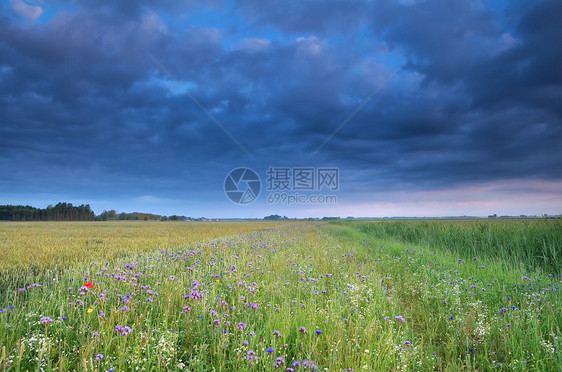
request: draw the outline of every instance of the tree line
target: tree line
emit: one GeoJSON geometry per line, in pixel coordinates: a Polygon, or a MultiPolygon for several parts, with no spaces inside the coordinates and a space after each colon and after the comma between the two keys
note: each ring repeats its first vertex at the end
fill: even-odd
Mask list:
{"type": "Polygon", "coordinates": [[[30,206],[14,205],[0,205],[0,220],[15,221],[93,221],[95,218],[95,214],[91,209],[89,205],[83,205],[75,206],[70,203],[65,203],[61,202],[54,206],[50,205],[46,208],[43,209],[30,206]]]}
{"type": "Polygon", "coordinates": [[[119,213],[112,209],[108,211],[104,210],[101,214],[97,215],[92,211],[90,205],[83,205],[75,206],[70,203],[65,203],[61,202],[54,206],[50,205],[43,209],[30,206],[16,205],[0,205],[0,220],[9,221],[100,221],[123,220],[160,221],[178,221],[193,220],[189,217],[173,215],[168,217],[155,214],[135,212],[129,213],[123,212],[119,213]]]}
{"type": "Polygon", "coordinates": [[[96,216],[95,220],[99,221],[118,220],[134,220],[155,221],[166,220],[165,216],[155,215],[157,214],[143,213],[138,212],[126,213],[124,212],[118,213],[113,209],[108,211],[104,210],[99,216],[96,216]]]}

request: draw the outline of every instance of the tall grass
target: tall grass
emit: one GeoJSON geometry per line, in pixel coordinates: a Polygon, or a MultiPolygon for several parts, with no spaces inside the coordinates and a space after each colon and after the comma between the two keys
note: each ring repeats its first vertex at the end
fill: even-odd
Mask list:
{"type": "MultiPolygon", "coordinates": [[[[562,266],[562,219],[540,219],[536,220],[455,220],[441,221],[425,220],[352,222],[351,225],[372,237],[418,245],[427,245],[434,249],[447,250],[463,256],[482,256],[498,259],[515,265],[524,264],[552,268],[558,268],[562,266]]],[[[334,224],[344,224],[347,222],[339,221],[334,224]]]]}

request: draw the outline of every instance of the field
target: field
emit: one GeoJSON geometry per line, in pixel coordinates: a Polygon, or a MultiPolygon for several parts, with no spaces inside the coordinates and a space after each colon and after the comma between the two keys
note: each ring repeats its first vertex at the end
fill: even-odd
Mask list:
{"type": "Polygon", "coordinates": [[[0,370],[184,371],[301,371],[318,370],[339,371],[478,371],[497,370],[562,371],[562,305],[560,292],[562,261],[562,220],[479,221],[352,221],[263,223],[10,223],[0,224],[0,370]]]}
{"type": "Polygon", "coordinates": [[[32,223],[34,222],[0,223],[0,289],[4,289],[4,283],[21,284],[42,278],[55,276],[74,263],[106,260],[128,256],[132,254],[179,247],[237,234],[278,226],[280,222],[257,221],[253,223],[233,222],[210,223],[206,222],[168,222],[164,224],[159,222],[66,222],[62,223],[52,222],[32,223]]]}

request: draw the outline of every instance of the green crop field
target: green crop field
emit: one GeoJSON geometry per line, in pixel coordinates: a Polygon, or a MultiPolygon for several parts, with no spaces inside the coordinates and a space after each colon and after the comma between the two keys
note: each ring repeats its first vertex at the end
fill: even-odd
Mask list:
{"type": "Polygon", "coordinates": [[[134,222],[80,223],[0,223],[0,370],[17,371],[111,371],[313,371],[489,371],[525,370],[532,371],[562,371],[562,298],[560,292],[562,261],[562,220],[480,220],[476,221],[354,221],[269,223],[265,222],[161,223],[134,222]]]}

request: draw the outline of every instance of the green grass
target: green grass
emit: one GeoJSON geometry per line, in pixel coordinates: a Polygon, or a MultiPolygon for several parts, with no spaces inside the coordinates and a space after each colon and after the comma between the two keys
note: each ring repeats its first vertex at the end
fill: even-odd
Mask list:
{"type": "MultiPolygon", "coordinates": [[[[439,370],[560,370],[562,363],[560,355],[562,314],[559,288],[561,281],[560,270],[549,265],[533,267],[524,261],[518,261],[517,257],[530,257],[518,251],[506,255],[481,245],[474,251],[474,241],[483,241],[475,232],[469,240],[467,230],[473,232],[484,223],[476,223],[441,221],[408,221],[384,222],[374,227],[378,222],[332,223],[333,234],[350,243],[362,241],[366,258],[376,257],[379,272],[385,272],[389,296],[411,322],[410,327],[420,339],[420,346],[428,352],[435,352],[436,364],[432,366],[439,370]],[[449,237],[440,238],[436,232],[457,232],[464,229],[457,242],[449,237]],[[419,239],[415,246],[403,243],[409,239],[419,239]],[[429,239],[436,245],[427,245],[429,239]]],[[[514,241],[520,241],[525,235],[538,230],[543,234],[547,228],[557,228],[556,224],[544,220],[541,227],[520,231],[515,228],[520,221],[506,221],[500,224],[495,221],[483,230],[489,236],[502,236],[504,244],[509,244],[509,237],[501,234],[508,229],[514,241]]],[[[545,236],[556,236],[554,230],[545,236]]]]}
{"type": "MultiPolygon", "coordinates": [[[[37,286],[18,291],[20,280],[7,281],[0,298],[0,350],[0,370],[143,370],[252,371],[295,370],[329,370],[418,371],[561,370],[561,329],[562,319],[559,268],[544,260],[544,265],[517,260],[523,255],[502,255],[484,250],[480,253],[463,246],[464,234],[455,245],[432,245],[421,238],[458,230],[448,222],[422,223],[410,221],[394,225],[383,234],[366,223],[294,223],[209,241],[137,251],[95,263],[76,260],[55,278],[43,278],[37,286]],[[95,286],[81,295],[79,289],[87,277],[95,286]],[[115,331],[117,325],[132,328],[127,336],[115,331]],[[51,323],[41,324],[42,316],[54,319],[51,323]],[[302,362],[300,367],[292,367],[293,361],[302,362]],[[285,364],[275,367],[277,358],[285,364]],[[298,332],[304,326],[308,333],[298,332]]],[[[490,228],[521,233],[511,234],[516,241],[533,231],[493,224],[490,228]]],[[[544,225],[547,245],[556,232],[547,233],[545,229],[555,229],[558,225],[544,225]]]]}
{"type": "MultiPolygon", "coordinates": [[[[405,243],[419,245],[423,244],[442,251],[448,250],[456,254],[466,257],[483,256],[517,265],[524,263],[543,267],[558,268],[562,266],[562,219],[538,219],[534,220],[524,219],[505,220],[501,219],[475,220],[448,220],[444,221],[424,220],[351,222],[353,227],[369,235],[382,239],[388,239],[405,243]]],[[[337,221],[333,223],[348,225],[349,222],[337,221]]]]}

